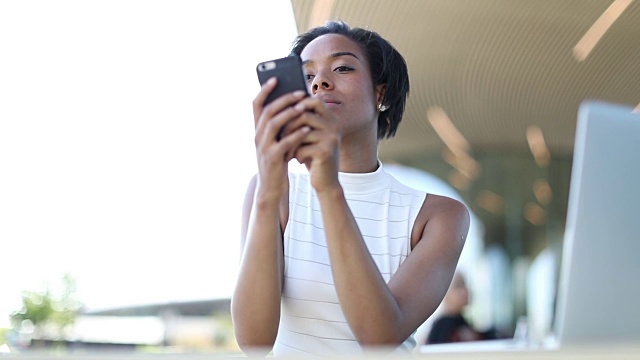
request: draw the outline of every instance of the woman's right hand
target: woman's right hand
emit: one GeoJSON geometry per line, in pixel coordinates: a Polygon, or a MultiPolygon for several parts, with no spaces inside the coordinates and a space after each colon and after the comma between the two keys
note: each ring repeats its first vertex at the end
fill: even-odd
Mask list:
{"type": "Polygon", "coordinates": [[[287,175],[288,163],[293,157],[295,152],[311,129],[305,126],[297,129],[287,129],[284,136],[278,141],[278,134],[287,124],[301,115],[306,110],[293,107],[306,96],[303,91],[298,91],[281,96],[267,105],[263,104],[268,95],[275,87],[277,83],[276,78],[270,78],[263,86],[253,101],[253,109],[255,128],[255,142],[259,176],[259,190],[264,195],[269,195],[274,198],[270,200],[279,200],[287,190],[288,179],[287,175]]]}

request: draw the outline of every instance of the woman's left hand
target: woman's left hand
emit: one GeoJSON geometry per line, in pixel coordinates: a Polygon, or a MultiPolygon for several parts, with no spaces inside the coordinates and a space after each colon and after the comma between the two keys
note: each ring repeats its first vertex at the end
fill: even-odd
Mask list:
{"type": "Polygon", "coordinates": [[[309,126],[312,130],[307,134],[293,155],[299,163],[303,163],[310,173],[312,186],[318,193],[339,185],[338,177],[341,134],[337,120],[331,113],[320,99],[309,97],[302,100],[294,106],[299,110],[305,110],[297,119],[287,126],[287,130],[294,130],[303,126],[309,126]]]}

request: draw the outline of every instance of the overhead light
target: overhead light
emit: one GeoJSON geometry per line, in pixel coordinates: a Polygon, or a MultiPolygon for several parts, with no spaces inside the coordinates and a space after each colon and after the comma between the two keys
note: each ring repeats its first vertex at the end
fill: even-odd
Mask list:
{"type": "Polygon", "coordinates": [[[434,106],[427,109],[427,118],[430,123],[438,135],[445,144],[449,151],[443,151],[443,158],[464,176],[471,180],[477,178],[481,171],[481,167],[477,161],[469,154],[471,147],[469,143],[466,139],[458,130],[443,109],[437,106],[434,106]]]}
{"type": "Polygon", "coordinates": [[[470,185],[470,179],[466,176],[455,169],[449,173],[448,180],[448,182],[455,188],[461,191],[464,191],[468,189],[470,185]]]}
{"type": "Polygon", "coordinates": [[[310,14],[309,23],[309,28],[322,25],[330,18],[333,8],[334,0],[315,0],[314,3],[313,8],[310,14]]]}
{"type": "Polygon", "coordinates": [[[633,0],[615,0],[596,21],[589,29],[573,49],[573,54],[577,61],[584,61],[606,32],[633,0]]]}
{"type": "Polygon", "coordinates": [[[469,155],[465,151],[457,155],[451,151],[446,148],[443,148],[442,155],[443,159],[449,164],[453,167],[459,172],[470,180],[476,179],[480,175],[481,171],[481,167],[479,163],[469,155]]]}
{"type": "Polygon", "coordinates": [[[478,206],[488,211],[497,215],[504,213],[505,202],[503,197],[499,195],[494,192],[487,190],[483,190],[478,193],[475,201],[478,206]]]}
{"type": "Polygon", "coordinates": [[[526,136],[529,146],[530,150],[534,157],[535,163],[540,167],[545,167],[549,165],[550,159],[550,152],[547,147],[544,138],[542,131],[538,126],[532,125],[527,128],[526,132],[526,136]]]}
{"type": "Polygon", "coordinates": [[[534,181],[533,187],[533,191],[534,195],[540,204],[545,205],[551,202],[553,195],[552,190],[549,184],[546,180],[542,179],[538,179],[534,181]]]}
{"type": "Polygon", "coordinates": [[[533,224],[538,226],[543,225],[546,221],[546,211],[542,207],[535,203],[530,202],[525,205],[524,210],[524,216],[526,220],[533,224]]]}
{"type": "Polygon", "coordinates": [[[455,126],[446,113],[441,107],[434,106],[427,109],[427,117],[429,122],[448,148],[457,156],[470,150],[470,146],[468,142],[455,126]]]}

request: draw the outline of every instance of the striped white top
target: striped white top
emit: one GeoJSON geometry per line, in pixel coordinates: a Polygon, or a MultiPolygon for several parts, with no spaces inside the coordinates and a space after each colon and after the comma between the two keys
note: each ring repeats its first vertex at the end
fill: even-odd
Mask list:
{"type": "MultiPolygon", "coordinates": [[[[318,355],[323,356],[351,354],[361,354],[361,349],[347,323],[339,303],[333,281],[320,208],[316,195],[310,184],[308,173],[289,172],[290,186],[289,217],[284,236],[285,275],[281,306],[282,310],[278,334],[273,352],[274,356],[318,355]]],[[[426,196],[424,192],[407,187],[385,172],[381,164],[376,172],[363,174],[339,173],[339,180],[344,190],[345,196],[370,252],[384,279],[388,282],[411,251],[410,236],[414,222],[426,196]]],[[[416,344],[412,334],[397,350],[411,353],[416,344]]]]}

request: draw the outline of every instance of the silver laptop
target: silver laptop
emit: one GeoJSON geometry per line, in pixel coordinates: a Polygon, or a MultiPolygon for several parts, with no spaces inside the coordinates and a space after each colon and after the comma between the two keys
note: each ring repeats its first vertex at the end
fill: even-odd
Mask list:
{"type": "Polygon", "coordinates": [[[640,114],[633,112],[633,108],[599,101],[585,101],[579,108],[565,235],[557,305],[555,330],[560,346],[584,343],[640,342],[640,114]]]}
{"type": "Polygon", "coordinates": [[[512,339],[490,340],[462,343],[422,345],[419,352],[458,352],[521,350],[551,350],[563,347],[584,344],[640,344],[640,114],[634,113],[631,107],[594,100],[588,100],[579,105],[566,224],[553,332],[547,341],[534,343],[512,339]]]}

